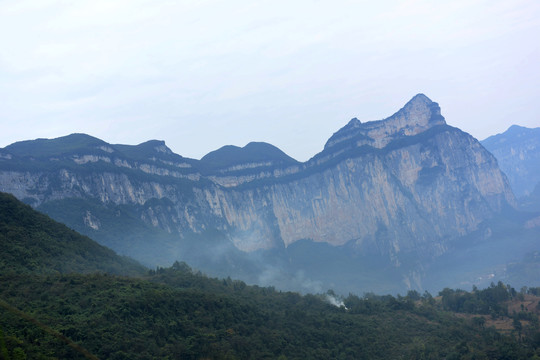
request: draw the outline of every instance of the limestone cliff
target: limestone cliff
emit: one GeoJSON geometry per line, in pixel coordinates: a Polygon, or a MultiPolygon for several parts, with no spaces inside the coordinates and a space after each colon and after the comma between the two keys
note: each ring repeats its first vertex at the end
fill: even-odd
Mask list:
{"type": "Polygon", "coordinates": [[[206,190],[213,211],[218,217],[223,215],[233,230],[232,237],[237,247],[248,251],[263,247],[270,247],[281,240],[287,246],[301,239],[340,245],[353,241],[359,248],[386,254],[397,261],[400,252],[414,252],[434,256],[444,253],[447,245],[446,241],[476,230],[481,222],[502,211],[505,206],[515,206],[515,200],[504,175],[498,168],[494,157],[469,135],[446,124],[437,104],[420,94],[416,96],[398,112],[385,120],[362,123],[354,119],[330,138],[323,151],[298,169],[285,175],[268,175],[272,180],[257,180],[226,190],[215,188],[206,190]],[[276,227],[279,233],[272,236],[276,227]]]}
{"type": "MultiPolygon", "coordinates": [[[[285,247],[304,239],[335,245],[353,244],[356,251],[387,256],[396,266],[409,254],[433,257],[444,253],[452,239],[476,230],[481,223],[515,204],[514,196],[494,157],[473,137],[446,124],[438,105],[420,93],[393,115],[383,120],[362,123],[355,118],[330,138],[322,151],[307,162],[300,164],[269,144],[252,144],[244,148],[227,148],[199,161],[175,155],[161,141],[152,141],[136,146],[112,145],[86,135],[77,134],[57,139],[16,143],[0,150],[0,189],[36,206],[60,199],[75,198],[128,207],[146,224],[182,236],[189,232],[198,233],[210,229],[217,229],[227,234],[237,248],[244,251],[285,247]]],[[[102,231],[100,215],[81,208],[81,221],[94,231],[102,231]]]]}

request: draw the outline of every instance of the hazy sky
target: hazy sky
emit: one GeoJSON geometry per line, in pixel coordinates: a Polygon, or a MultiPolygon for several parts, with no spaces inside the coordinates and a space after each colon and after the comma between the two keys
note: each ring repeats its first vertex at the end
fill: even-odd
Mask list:
{"type": "Polygon", "coordinates": [[[164,140],[172,150],[184,156],[197,158],[226,144],[243,146],[250,141],[267,141],[299,160],[306,160],[322,149],[327,139],[354,116],[363,121],[383,119],[393,113],[420,91],[439,103],[447,122],[481,139],[506,130],[512,124],[540,127],[540,1],[503,0],[401,1],[253,1],[63,0],[0,0],[0,148],[19,140],[57,137],[76,132],[87,133],[111,143],[136,144],[152,139],[164,140]]]}

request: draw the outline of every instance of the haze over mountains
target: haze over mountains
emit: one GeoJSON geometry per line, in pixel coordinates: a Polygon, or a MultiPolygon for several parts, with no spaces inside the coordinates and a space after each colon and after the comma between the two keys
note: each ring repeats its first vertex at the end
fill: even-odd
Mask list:
{"type": "Polygon", "coordinates": [[[178,259],[212,274],[237,276],[248,281],[310,291],[332,287],[342,291],[397,291],[408,288],[421,288],[473,283],[482,275],[484,281],[491,279],[493,270],[536,249],[537,228],[532,221],[534,215],[520,213],[507,177],[499,167],[496,159],[479,141],[458,129],[447,125],[438,105],[420,93],[393,115],[383,120],[363,123],[355,118],[330,137],[323,150],[305,163],[298,162],[270,144],[250,143],[243,148],[227,146],[210,153],[200,160],[188,159],[171,152],[163,142],[154,140],[135,146],[111,144],[84,134],[75,134],[56,139],[18,142],[0,150],[0,188],[120,253],[131,256],[151,267],[169,265],[178,259]]]}
{"type": "Polygon", "coordinates": [[[496,156],[498,160],[500,168],[506,173],[516,196],[521,197],[531,194],[540,183],[540,128],[530,129],[516,125],[512,125],[505,133],[494,135],[482,141],[483,146],[496,156]]]}

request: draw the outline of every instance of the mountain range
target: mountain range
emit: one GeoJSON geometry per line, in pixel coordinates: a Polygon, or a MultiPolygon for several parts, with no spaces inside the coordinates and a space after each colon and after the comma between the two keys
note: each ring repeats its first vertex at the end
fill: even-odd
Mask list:
{"type": "Polygon", "coordinates": [[[443,285],[449,282],[469,284],[485,273],[483,280],[491,279],[492,269],[535,249],[537,229],[532,215],[520,212],[509,181],[494,155],[480,142],[468,134],[447,124],[438,104],[419,93],[401,109],[384,120],[364,122],[354,118],[330,137],[323,150],[306,162],[298,162],[270,144],[253,142],[243,147],[225,146],[197,160],[174,154],[162,141],[152,140],[135,146],[110,144],[85,134],[75,134],[55,139],[40,139],[15,143],[0,150],[0,190],[11,193],[28,204],[122,254],[130,256],[151,267],[168,265],[179,259],[211,274],[236,276],[251,282],[309,291],[329,287],[338,289],[390,291],[443,285]],[[508,250],[510,239],[510,234],[520,237],[508,250]]]}

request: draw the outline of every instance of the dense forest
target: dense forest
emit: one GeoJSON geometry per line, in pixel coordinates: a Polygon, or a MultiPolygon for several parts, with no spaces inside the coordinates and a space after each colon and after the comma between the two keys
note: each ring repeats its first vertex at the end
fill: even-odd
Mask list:
{"type": "Polygon", "coordinates": [[[29,206],[22,203],[12,195],[0,192],[0,268],[2,272],[49,274],[68,273],[76,272],[81,273],[104,272],[121,275],[139,275],[145,273],[146,268],[130,258],[118,256],[115,252],[78,233],[42,214],[34,210],[29,206]]]}
{"type": "Polygon", "coordinates": [[[0,278],[2,355],[4,359],[36,358],[41,359],[91,358],[112,359],[386,359],[536,359],[540,350],[540,331],[538,321],[538,305],[511,313],[508,309],[517,304],[538,303],[538,288],[517,290],[499,283],[483,290],[468,292],[445,289],[436,297],[411,291],[405,296],[350,295],[342,299],[331,292],[317,295],[304,295],[253,286],[229,279],[213,279],[193,271],[185,263],[176,263],[170,268],[158,269],[141,278],[123,277],[105,274],[31,275],[3,274],[0,278]],[[512,325],[508,328],[493,325],[497,321],[512,325]]]}
{"type": "Polygon", "coordinates": [[[38,213],[10,196],[0,196],[0,359],[390,359],[540,359],[539,296],[540,288],[524,288],[517,290],[500,282],[485,289],[474,288],[470,291],[444,289],[437,295],[412,291],[403,296],[379,295],[371,294],[338,296],[331,290],[321,294],[302,295],[266,287],[250,286],[238,280],[212,278],[192,269],[185,263],[176,262],[171,267],[147,270],[38,213]]]}

